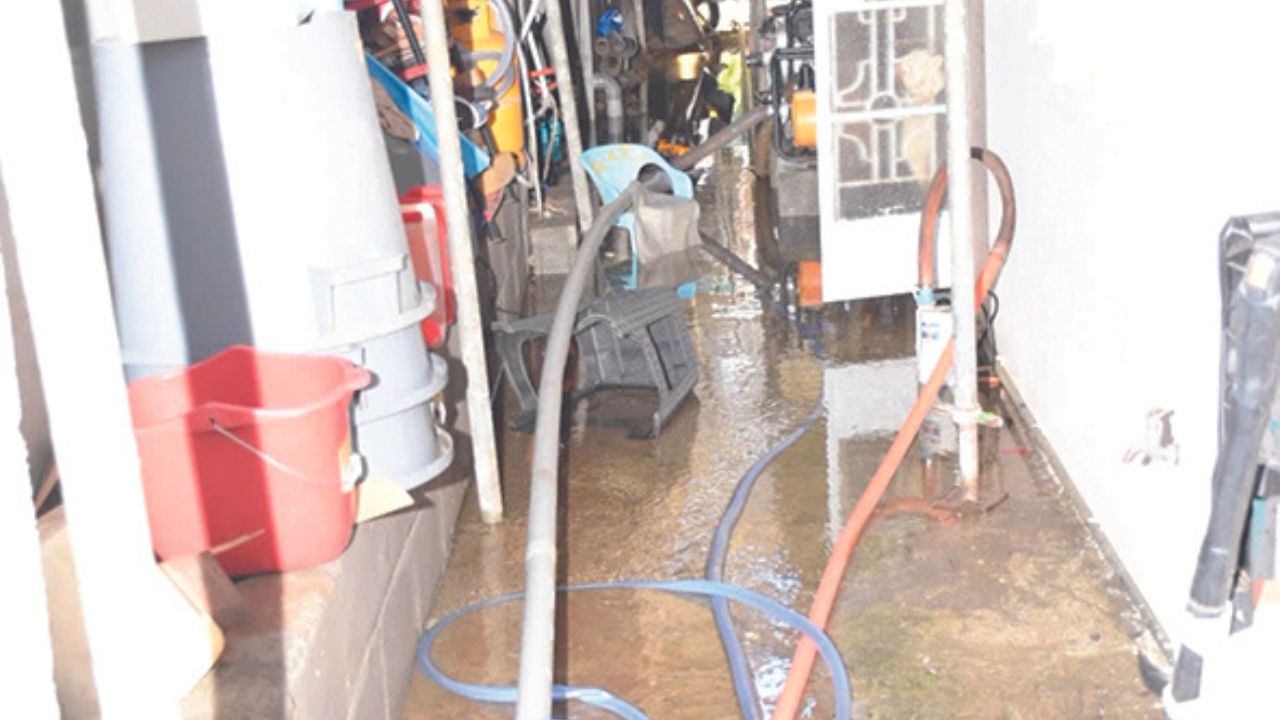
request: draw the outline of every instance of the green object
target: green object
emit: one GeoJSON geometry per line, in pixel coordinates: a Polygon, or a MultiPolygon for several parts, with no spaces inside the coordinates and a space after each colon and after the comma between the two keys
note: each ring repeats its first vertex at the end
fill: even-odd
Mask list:
{"type": "MultiPolygon", "coordinates": [[[[744,62],[742,53],[723,54],[721,69],[717,77],[717,84],[720,90],[734,97],[734,114],[740,112],[742,105],[742,83],[744,62]]],[[[731,117],[722,119],[727,122],[732,121],[731,117]]]]}

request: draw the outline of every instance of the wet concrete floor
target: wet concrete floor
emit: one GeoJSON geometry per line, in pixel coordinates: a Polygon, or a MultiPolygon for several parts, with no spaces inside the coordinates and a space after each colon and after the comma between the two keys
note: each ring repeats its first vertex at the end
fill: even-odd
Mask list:
{"type": "MultiPolygon", "coordinates": [[[[689,312],[701,365],[697,395],[678,411],[656,440],[632,440],[625,429],[599,421],[609,403],[583,401],[573,411],[561,496],[559,573],[562,582],[700,576],[712,530],[739,477],[756,456],[788,432],[821,397],[826,416],[769,468],[759,482],[734,538],[726,578],[806,611],[832,543],[914,398],[913,311],[909,298],[829,307],[816,318],[831,358],[823,364],[810,353],[793,327],[759,302],[742,283],[718,270],[689,312]]],[[[849,666],[858,718],[1159,718],[1158,705],[1139,680],[1132,639],[1141,629],[1137,613],[1045,462],[1007,412],[998,391],[984,405],[1005,419],[1005,429],[983,431],[983,501],[958,513],[916,511],[947,495],[956,473],[945,442],[917,443],[855,554],[828,628],[849,666]]],[[[609,688],[655,718],[733,718],[737,708],[708,606],[659,594],[614,591],[560,597],[557,680],[609,688]]],[[[497,528],[482,525],[473,499],[465,504],[447,574],[434,602],[436,618],[470,603],[522,588],[530,437],[512,433],[502,447],[508,520],[497,528]]],[[[518,661],[520,606],[514,603],[465,617],[444,634],[433,655],[446,672],[471,682],[513,683],[518,661]]],[[[797,636],[752,611],[734,611],[763,701],[770,710],[782,684],[797,636]]],[[[402,718],[510,718],[510,707],[480,705],[454,696],[415,672],[402,718]]],[[[748,207],[750,176],[722,159],[719,206],[748,207]]],[[[810,683],[804,717],[830,718],[833,703],[821,663],[810,683]]],[[[739,252],[750,253],[749,220],[728,221],[739,252]]],[[[611,717],[593,708],[573,705],[558,714],[581,718],[611,717]]]]}

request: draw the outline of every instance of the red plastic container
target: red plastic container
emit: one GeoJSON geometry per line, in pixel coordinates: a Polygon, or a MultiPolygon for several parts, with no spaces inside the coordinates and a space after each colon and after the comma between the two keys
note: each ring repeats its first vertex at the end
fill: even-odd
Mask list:
{"type": "Polygon", "coordinates": [[[455,299],[450,271],[446,222],[442,189],[434,185],[413,187],[400,198],[402,216],[405,226],[408,245],[417,278],[431,284],[437,291],[436,309],[421,324],[424,339],[430,349],[439,349],[446,337],[446,328],[455,322],[455,299]]]}
{"type": "Polygon", "coordinates": [[[221,566],[232,576],[312,567],[336,558],[348,544],[355,516],[353,485],[361,467],[350,451],[350,405],[354,392],[370,384],[370,373],[336,357],[263,353],[247,346],[235,346],[181,371],[133,382],[128,389],[154,550],[162,560],[214,549],[221,566]]]}

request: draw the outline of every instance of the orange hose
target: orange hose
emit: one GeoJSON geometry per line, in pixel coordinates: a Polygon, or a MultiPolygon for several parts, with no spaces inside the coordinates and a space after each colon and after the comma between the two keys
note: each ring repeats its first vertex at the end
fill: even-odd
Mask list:
{"type": "MultiPolygon", "coordinates": [[[[935,240],[938,220],[945,196],[948,175],[945,161],[939,167],[927,190],[918,239],[918,285],[922,288],[932,288],[936,285],[935,260],[935,240]]],[[[982,162],[990,172],[1004,201],[1000,226],[997,232],[996,246],[1000,246],[1005,238],[1011,240],[1016,219],[1016,205],[1013,201],[1012,182],[1006,165],[996,153],[985,148],[972,147],[971,158],[982,162]]]]}
{"type": "MultiPolygon", "coordinates": [[[[836,542],[825,568],[808,616],[817,626],[825,628],[855,546],[916,436],[944,383],[954,359],[955,348],[953,339],[947,343],[927,381],[890,447],[851,513],[836,542]]],[[[978,312],[999,275],[1011,246],[1016,216],[1016,204],[1006,170],[997,157],[999,168],[996,172],[1001,191],[1005,217],[976,282],[974,311],[978,312]]],[[[816,648],[806,636],[799,644],[793,656],[784,687],[772,716],[772,720],[795,720],[817,655],[816,648]]],[[[940,204],[929,203],[922,221],[935,228],[940,204]]],[[[935,185],[945,184],[945,167],[937,172],[944,177],[940,184],[935,177],[935,185]]]]}

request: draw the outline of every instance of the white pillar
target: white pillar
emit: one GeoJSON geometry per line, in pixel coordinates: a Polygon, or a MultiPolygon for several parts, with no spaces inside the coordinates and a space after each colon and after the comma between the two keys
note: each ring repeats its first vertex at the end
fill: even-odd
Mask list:
{"type": "Polygon", "coordinates": [[[60,2],[0,3],[0,96],[8,99],[0,116],[0,177],[7,199],[17,265],[23,279],[54,444],[57,450],[70,541],[75,560],[85,626],[102,717],[108,720],[177,717],[176,698],[157,691],[155,674],[163,662],[149,633],[157,616],[156,573],[144,507],[138,459],[130,419],[83,128],[80,121],[60,2]],[[39,57],[39,72],[32,71],[31,61],[39,57]]]}
{"type": "Polygon", "coordinates": [[[976,360],[976,320],[974,291],[975,269],[975,251],[973,235],[973,165],[969,159],[971,147],[967,0],[945,0],[945,52],[947,89],[948,203],[952,243],[952,287],[951,291],[955,344],[955,420],[958,431],[958,450],[961,486],[967,499],[976,499],[979,478],[977,377],[976,360]]]}
{"type": "MultiPolygon", "coordinates": [[[[0,479],[0,561],[6,569],[8,591],[5,612],[0,613],[0,636],[6,640],[0,645],[0,677],[5,677],[6,691],[5,704],[14,717],[38,719],[59,717],[53,677],[53,664],[41,556],[29,485],[21,480],[28,477],[25,444],[19,431],[20,403],[12,333],[3,268],[5,260],[0,256],[0,479]]],[[[0,202],[0,233],[7,232],[3,206],[0,202]]]]}
{"type": "MultiPolygon", "coordinates": [[[[547,0],[545,4],[546,20],[544,28],[544,38],[549,49],[555,74],[568,158],[569,168],[580,232],[585,234],[593,223],[593,211],[585,171],[580,163],[583,147],[574,84],[560,3],[553,0],[547,0]]],[[[588,84],[584,89],[585,96],[590,98],[594,90],[588,84]]]]}
{"type": "Polygon", "coordinates": [[[449,247],[457,305],[457,318],[462,360],[467,372],[466,398],[468,409],[477,491],[482,519],[490,524],[502,521],[503,506],[489,383],[483,324],[477,286],[471,228],[471,216],[467,202],[459,133],[450,70],[447,34],[442,3],[438,0],[425,0],[421,7],[428,67],[428,80],[437,133],[442,188],[445,202],[449,247]]]}

